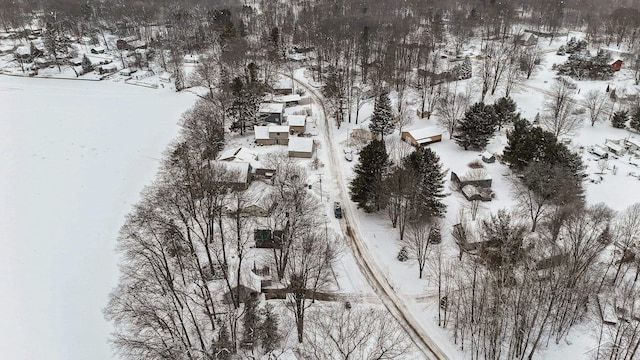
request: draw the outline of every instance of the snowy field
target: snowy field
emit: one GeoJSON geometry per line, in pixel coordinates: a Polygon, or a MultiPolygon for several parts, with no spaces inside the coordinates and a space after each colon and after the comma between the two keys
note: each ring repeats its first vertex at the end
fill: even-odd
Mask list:
{"type": "Polygon", "coordinates": [[[137,201],[139,193],[154,177],[162,151],[177,134],[177,122],[181,113],[193,103],[195,97],[187,93],[177,94],[167,89],[156,90],[111,82],[89,82],[0,76],[0,253],[0,358],[16,360],[31,359],[63,360],[112,358],[112,352],[107,342],[111,327],[103,318],[102,310],[118,275],[114,250],[118,231],[126,214],[137,201]]]}

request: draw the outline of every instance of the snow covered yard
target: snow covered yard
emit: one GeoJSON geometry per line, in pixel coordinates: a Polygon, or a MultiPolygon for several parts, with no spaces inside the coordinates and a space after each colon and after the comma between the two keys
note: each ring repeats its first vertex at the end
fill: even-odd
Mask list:
{"type": "Polygon", "coordinates": [[[0,239],[0,291],[3,295],[0,305],[0,347],[4,359],[108,359],[112,352],[107,343],[110,326],[103,318],[102,309],[117,278],[116,259],[114,249],[118,231],[126,214],[137,201],[139,193],[154,177],[162,151],[177,133],[179,116],[196,99],[191,93],[177,94],[167,89],[155,90],[106,81],[94,82],[12,77],[2,76],[0,82],[0,239]]]}

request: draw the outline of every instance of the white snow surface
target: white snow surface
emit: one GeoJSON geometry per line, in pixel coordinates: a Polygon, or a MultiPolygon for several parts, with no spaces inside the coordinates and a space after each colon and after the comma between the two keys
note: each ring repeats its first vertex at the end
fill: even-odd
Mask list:
{"type": "Polygon", "coordinates": [[[118,231],[128,213],[139,198],[139,192],[154,179],[162,151],[177,134],[179,115],[196,100],[192,94],[178,94],[168,89],[157,90],[111,82],[92,82],[0,76],[0,238],[0,358],[16,360],[38,359],[57,360],[108,359],[114,357],[107,340],[112,328],[101,312],[118,277],[115,250],[118,231]]]}

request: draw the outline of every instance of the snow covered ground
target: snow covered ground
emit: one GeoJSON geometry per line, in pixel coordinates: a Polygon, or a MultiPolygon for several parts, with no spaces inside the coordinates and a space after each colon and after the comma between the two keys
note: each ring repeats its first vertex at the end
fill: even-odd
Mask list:
{"type": "Polygon", "coordinates": [[[102,308],[106,305],[107,296],[117,279],[115,247],[118,230],[143,187],[153,180],[162,151],[176,135],[179,116],[196,98],[191,94],[177,94],[167,89],[156,90],[106,81],[92,82],[0,76],[0,236],[0,358],[17,360],[36,359],[111,359],[112,353],[107,341],[111,326],[103,319],[102,308]]]}

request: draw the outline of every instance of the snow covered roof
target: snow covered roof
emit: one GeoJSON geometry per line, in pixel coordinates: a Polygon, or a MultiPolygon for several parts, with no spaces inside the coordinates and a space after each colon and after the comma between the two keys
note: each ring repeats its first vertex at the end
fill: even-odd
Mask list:
{"type": "Polygon", "coordinates": [[[93,51],[98,52],[102,52],[106,51],[104,47],[100,46],[97,46],[90,49],[93,51]]]}
{"type": "Polygon", "coordinates": [[[254,132],[256,141],[257,140],[262,140],[269,139],[269,131],[268,126],[254,126],[254,132]]]}
{"type": "Polygon", "coordinates": [[[20,46],[15,50],[17,54],[22,56],[23,55],[30,55],[31,53],[30,48],[26,46],[20,46]]]}
{"type": "Polygon", "coordinates": [[[250,163],[246,162],[217,162],[223,165],[227,171],[233,171],[237,172],[237,178],[234,180],[238,183],[247,183],[250,163]]]}
{"type": "Polygon", "coordinates": [[[117,69],[117,65],[114,63],[108,63],[110,64],[102,65],[102,69],[107,70],[113,69],[117,69]]]}
{"type": "Polygon", "coordinates": [[[199,57],[198,55],[188,54],[183,57],[183,59],[184,61],[190,63],[196,63],[199,61],[199,57]]]}
{"type": "Polygon", "coordinates": [[[1,46],[0,47],[0,53],[8,52],[12,51],[14,47],[11,45],[3,45],[1,46]]]}
{"type": "Polygon", "coordinates": [[[239,148],[234,148],[226,150],[222,152],[219,158],[220,160],[227,161],[236,160],[240,161],[249,162],[257,160],[257,154],[248,149],[244,147],[237,147],[239,148]]]}
{"type": "Polygon", "coordinates": [[[298,106],[293,106],[285,108],[284,111],[285,115],[289,115],[308,114],[309,107],[304,105],[296,105],[298,106]]]}
{"type": "Polygon", "coordinates": [[[288,144],[288,151],[292,152],[296,152],[313,153],[313,139],[306,137],[290,137],[288,144]]]}
{"type": "Polygon", "coordinates": [[[624,150],[623,149],[621,146],[610,141],[606,141],[605,144],[606,147],[616,152],[620,152],[624,150]]]}
{"type": "Polygon", "coordinates": [[[284,104],[280,103],[261,103],[259,109],[259,113],[282,113],[284,109],[284,104]]]}
{"type": "Polygon", "coordinates": [[[306,115],[288,115],[287,117],[287,121],[290,127],[291,126],[305,126],[306,122],[306,115]]]}
{"type": "Polygon", "coordinates": [[[268,132],[271,133],[288,133],[289,131],[289,126],[287,125],[276,125],[272,126],[268,126],[268,132]]]}
{"type": "Polygon", "coordinates": [[[406,132],[410,134],[419,144],[432,142],[434,141],[433,137],[441,136],[442,132],[438,128],[434,127],[427,127],[419,129],[407,130],[406,132]]]}
{"type": "Polygon", "coordinates": [[[293,83],[292,79],[288,78],[289,77],[280,76],[273,86],[274,89],[292,89],[293,87],[293,83]]]}
{"type": "Polygon", "coordinates": [[[239,278],[239,282],[237,281],[238,275],[238,265],[237,261],[231,260],[229,267],[229,282],[232,284],[236,284],[238,283],[243,286],[252,290],[259,292],[261,291],[261,281],[262,279],[251,270],[252,262],[244,262],[241,269],[239,278]]]}
{"type": "Polygon", "coordinates": [[[637,139],[632,137],[625,140],[627,143],[635,146],[640,148],[640,140],[637,139]]]}
{"type": "Polygon", "coordinates": [[[272,100],[273,101],[277,103],[297,102],[301,100],[301,96],[298,94],[290,94],[286,95],[282,95],[274,96],[272,100]]]}

